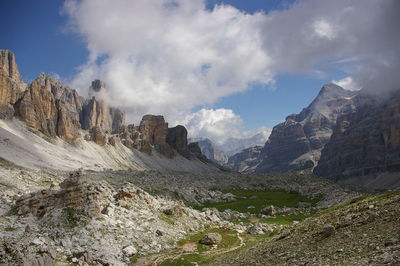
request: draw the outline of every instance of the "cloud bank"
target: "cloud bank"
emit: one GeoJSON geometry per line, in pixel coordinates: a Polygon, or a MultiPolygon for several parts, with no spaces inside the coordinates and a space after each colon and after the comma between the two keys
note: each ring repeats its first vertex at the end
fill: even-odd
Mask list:
{"type": "MultiPolygon", "coordinates": [[[[400,35],[397,30],[400,23],[400,0],[308,0],[298,1],[287,9],[265,13],[246,14],[229,5],[217,5],[211,10],[206,9],[206,3],[202,0],[65,0],[64,11],[69,18],[71,29],[83,37],[90,55],[86,63],[80,67],[77,75],[70,84],[84,92],[92,79],[101,78],[108,84],[108,97],[112,104],[123,108],[135,123],[144,113],[164,114],[172,124],[182,121],[182,117],[190,117],[185,120],[208,123],[221,116],[228,120],[225,125],[239,125],[243,123],[231,110],[201,110],[194,114],[189,114],[194,107],[208,105],[225,96],[250,89],[253,84],[273,85],[275,75],[279,73],[318,73],[335,69],[347,71],[353,82],[370,91],[385,90],[400,87],[400,35]]],[[[221,135],[222,129],[214,125],[216,128],[198,131],[217,136],[221,135]]]]}

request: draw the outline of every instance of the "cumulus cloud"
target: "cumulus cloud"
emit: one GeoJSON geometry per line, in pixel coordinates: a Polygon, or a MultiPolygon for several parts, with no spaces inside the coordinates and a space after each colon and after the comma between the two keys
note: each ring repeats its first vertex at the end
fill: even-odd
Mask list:
{"type": "Polygon", "coordinates": [[[190,138],[202,138],[206,137],[210,139],[214,142],[220,145],[224,144],[224,142],[230,138],[238,138],[240,139],[249,138],[260,133],[267,139],[271,132],[271,129],[264,126],[253,130],[244,130],[244,121],[239,115],[235,114],[233,110],[221,108],[219,109],[205,109],[203,108],[196,112],[188,114],[181,120],[178,123],[186,125],[188,132],[190,138]]]}
{"type": "MultiPolygon", "coordinates": [[[[206,9],[205,0],[96,0],[66,0],[64,10],[69,18],[71,29],[83,37],[90,55],[85,65],[80,66],[78,75],[71,81],[71,85],[83,91],[94,78],[104,79],[108,85],[108,97],[112,104],[123,108],[135,123],[145,113],[163,114],[174,124],[196,107],[211,104],[222,97],[250,89],[252,84],[271,85],[277,73],[312,73],[332,69],[339,69],[347,71],[353,82],[363,88],[372,91],[380,91],[399,87],[400,51],[400,35],[397,30],[400,23],[400,1],[394,0],[309,0],[297,1],[286,9],[267,13],[246,14],[229,5],[218,5],[212,10],[206,9]],[[354,57],[358,60],[347,60],[354,57]]],[[[239,124],[244,123],[226,110],[217,112],[219,108],[210,113],[228,117],[228,121],[239,124]]],[[[214,136],[222,135],[222,127],[203,131],[214,136]]],[[[203,113],[192,114],[193,119],[203,113]]]]}
{"type": "Polygon", "coordinates": [[[85,88],[95,76],[104,79],[110,89],[109,97],[114,104],[124,108],[139,117],[148,112],[165,114],[169,118],[173,120],[197,105],[211,104],[221,97],[245,90],[250,82],[257,82],[265,84],[272,81],[272,75],[268,70],[269,59],[262,47],[262,41],[258,32],[265,19],[264,14],[247,15],[230,6],[217,6],[211,11],[205,9],[205,2],[197,0],[116,0],[80,1],[70,0],[65,2],[65,9],[71,20],[71,26],[85,38],[90,55],[89,59],[71,84],[78,88],[85,88]]]}
{"type": "Polygon", "coordinates": [[[200,138],[207,137],[217,144],[223,144],[224,141],[230,137],[236,137],[241,134],[241,130],[243,126],[243,122],[242,118],[229,109],[220,108],[222,109],[202,109],[196,112],[190,114],[184,117],[185,118],[178,122],[187,126],[189,137],[194,138],[200,138]]]}

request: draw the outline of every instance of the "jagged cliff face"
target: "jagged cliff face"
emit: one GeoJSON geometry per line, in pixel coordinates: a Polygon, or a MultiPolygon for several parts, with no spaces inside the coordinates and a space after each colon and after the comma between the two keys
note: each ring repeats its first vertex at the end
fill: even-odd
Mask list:
{"type": "Polygon", "coordinates": [[[0,119],[10,119],[14,114],[14,110],[13,106],[20,97],[24,90],[26,86],[23,82],[20,76],[16,62],[14,54],[12,52],[5,50],[0,50],[0,119]]]}
{"type": "Polygon", "coordinates": [[[262,146],[255,146],[242,150],[241,152],[237,153],[229,158],[227,164],[226,162],[225,166],[236,171],[245,173],[249,172],[253,172],[255,167],[259,164],[259,157],[263,148],[262,146]]]}
{"type": "Polygon", "coordinates": [[[12,119],[15,115],[21,120],[34,132],[40,132],[49,137],[59,137],[68,143],[73,143],[83,138],[87,141],[93,141],[102,146],[109,144],[115,147],[118,141],[130,149],[136,149],[151,155],[153,148],[165,156],[171,158],[176,154],[175,150],[188,159],[199,157],[188,149],[187,140],[187,131],[182,125],[169,129],[163,116],[145,115],[142,119],[139,126],[125,125],[126,116],[124,112],[107,104],[106,93],[106,84],[100,80],[93,80],[89,90],[89,99],[86,100],[77,93],[77,91],[42,73],[29,85],[24,84],[19,73],[14,54],[10,51],[0,50],[0,119],[12,119]],[[81,129],[87,130],[85,136],[81,135],[81,129]]]}
{"type": "Polygon", "coordinates": [[[68,142],[74,142],[79,136],[80,122],[80,115],[83,104],[83,98],[79,96],[77,92],[58,81],[41,73],[38,78],[31,83],[21,97],[14,106],[17,115],[31,128],[39,131],[48,136],[54,137],[58,136],[68,142]]]}
{"type": "Polygon", "coordinates": [[[309,168],[313,168],[317,163],[320,157],[321,150],[329,140],[338,116],[351,112],[354,109],[353,100],[355,93],[344,89],[333,84],[328,84],[323,87],[317,97],[307,108],[303,109],[301,113],[288,116],[284,122],[279,124],[273,128],[272,132],[261,153],[259,158],[260,162],[255,171],[260,173],[279,172],[284,172],[309,168]]]}
{"type": "MultiPolygon", "coordinates": [[[[341,181],[346,182],[347,179],[352,179],[350,183],[359,184],[365,183],[383,172],[400,172],[400,91],[394,92],[388,99],[384,100],[359,97],[359,105],[355,111],[339,118],[329,143],[323,149],[319,163],[314,172],[319,175],[335,181],[341,181]]],[[[397,176],[397,183],[400,183],[400,178],[397,176]]],[[[392,178],[386,178],[386,183],[392,178]]],[[[394,179],[389,182],[396,182],[394,179]]],[[[368,187],[368,183],[363,185],[368,187]]],[[[390,186],[390,183],[385,184],[390,186]]]]}
{"type": "Polygon", "coordinates": [[[94,127],[98,127],[103,130],[114,134],[119,133],[122,127],[125,123],[126,118],[124,113],[118,109],[114,108],[108,106],[107,102],[102,98],[103,92],[106,88],[105,83],[99,80],[94,80],[91,85],[89,91],[89,95],[90,99],[86,101],[83,109],[83,113],[81,121],[82,128],[87,130],[94,127]]]}

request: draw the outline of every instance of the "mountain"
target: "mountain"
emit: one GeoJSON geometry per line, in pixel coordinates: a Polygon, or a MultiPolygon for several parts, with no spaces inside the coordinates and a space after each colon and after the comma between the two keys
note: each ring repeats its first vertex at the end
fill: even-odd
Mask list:
{"type": "Polygon", "coordinates": [[[241,152],[237,153],[230,157],[229,157],[228,161],[225,165],[226,167],[236,171],[245,173],[252,172],[253,172],[255,167],[258,165],[259,161],[259,157],[263,148],[263,146],[255,146],[242,150],[241,152]]]}
{"type": "Polygon", "coordinates": [[[0,50],[0,157],[23,166],[35,168],[45,167],[61,169],[67,169],[83,167],[95,169],[109,168],[118,169],[124,168],[141,169],[158,169],[198,171],[212,171],[217,169],[211,162],[207,162],[198,152],[195,146],[188,147],[187,142],[187,131],[183,126],[169,127],[163,116],[157,115],[145,115],[138,126],[125,124],[125,113],[119,109],[108,105],[107,100],[103,96],[106,89],[106,84],[99,80],[94,80],[90,87],[88,100],[81,96],[77,91],[42,73],[31,84],[25,84],[20,76],[14,53],[7,50],[0,50]]]}
{"type": "Polygon", "coordinates": [[[323,86],[318,95],[308,107],[303,109],[299,114],[293,114],[286,117],[285,121],[274,127],[271,134],[262,151],[259,158],[260,162],[254,171],[260,173],[279,172],[284,172],[303,169],[312,168],[318,163],[321,151],[324,146],[329,140],[338,117],[343,114],[351,112],[354,108],[353,99],[357,93],[355,92],[346,90],[334,84],[328,84],[323,86]]]}
{"type": "Polygon", "coordinates": [[[382,99],[375,97],[359,97],[357,108],[352,112],[342,116],[338,119],[331,138],[322,151],[321,158],[318,165],[314,170],[316,174],[327,178],[331,180],[353,186],[355,188],[373,192],[378,190],[391,189],[400,186],[400,91],[395,91],[388,98],[382,99]]]}
{"type": "Polygon", "coordinates": [[[271,132],[271,130],[267,128],[264,129],[258,133],[250,137],[246,138],[230,138],[225,141],[221,146],[221,148],[228,157],[240,152],[245,149],[259,145],[264,145],[268,138],[271,132]]]}
{"type": "Polygon", "coordinates": [[[228,158],[219,146],[207,138],[192,138],[188,140],[191,143],[197,143],[201,150],[202,154],[206,156],[208,159],[221,165],[223,165],[228,162],[228,158]]]}

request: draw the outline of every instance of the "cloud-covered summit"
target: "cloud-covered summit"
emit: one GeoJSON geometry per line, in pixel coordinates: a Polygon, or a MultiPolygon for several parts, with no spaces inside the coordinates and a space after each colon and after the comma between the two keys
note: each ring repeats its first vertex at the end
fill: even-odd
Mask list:
{"type": "Polygon", "coordinates": [[[339,69],[348,73],[353,83],[370,90],[397,89],[400,83],[398,72],[400,68],[400,35],[397,30],[400,23],[400,0],[301,0],[283,10],[248,14],[228,5],[217,5],[211,10],[207,9],[205,0],[96,0],[65,0],[64,11],[69,18],[71,29],[83,37],[90,55],[86,63],[79,68],[79,72],[70,83],[83,91],[94,78],[104,79],[108,85],[110,102],[125,109],[131,121],[137,121],[140,116],[146,113],[164,114],[168,120],[177,122],[188,115],[194,107],[209,105],[226,96],[250,89],[253,84],[271,85],[278,73],[322,73],[328,70],[339,69]]]}

